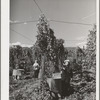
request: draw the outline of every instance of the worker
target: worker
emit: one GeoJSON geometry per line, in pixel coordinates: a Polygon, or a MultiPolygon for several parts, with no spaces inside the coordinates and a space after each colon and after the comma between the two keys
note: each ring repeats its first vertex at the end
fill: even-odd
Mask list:
{"type": "Polygon", "coordinates": [[[63,66],[61,73],[62,89],[61,97],[62,99],[69,95],[70,83],[70,81],[73,75],[72,70],[70,65],[70,61],[69,60],[65,60],[63,66]]]}
{"type": "Polygon", "coordinates": [[[15,69],[13,69],[13,76],[14,80],[17,80],[19,78],[18,73],[18,67],[19,69],[18,64],[16,64],[15,67],[15,69]]]}
{"type": "Polygon", "coordinates": [[[35,60],[35,63],[33,65],[34,73],[34,77],[37,78],[38,78],[38,76],[40,68],[38,62],[37,64],[37,60],[35,60]]]}

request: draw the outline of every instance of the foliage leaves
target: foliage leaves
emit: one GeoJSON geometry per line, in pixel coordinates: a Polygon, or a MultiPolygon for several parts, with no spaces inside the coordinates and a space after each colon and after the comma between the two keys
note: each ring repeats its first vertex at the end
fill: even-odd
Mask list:
{"type": "Polygon", "coordinates": [[[87,68],[92,70],[95,75],[96,73],[96,25],[94,25],[94,27],[91,31],[90,29],[90,34],[88,36],[87,43],[87,47],[85,53],[86,51],[86,61],[88,65],[87,67],[89,67],[87,68]]]}

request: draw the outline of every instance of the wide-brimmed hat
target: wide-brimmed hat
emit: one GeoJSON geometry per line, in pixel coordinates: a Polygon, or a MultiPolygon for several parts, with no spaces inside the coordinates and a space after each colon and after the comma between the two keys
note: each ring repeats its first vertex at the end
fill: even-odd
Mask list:
{"type": "Polygon", "coordinates": [[[67,65],[67,62],[70,62],[70,60],[64,60],[64,64],[62,65],[67,65]]]}

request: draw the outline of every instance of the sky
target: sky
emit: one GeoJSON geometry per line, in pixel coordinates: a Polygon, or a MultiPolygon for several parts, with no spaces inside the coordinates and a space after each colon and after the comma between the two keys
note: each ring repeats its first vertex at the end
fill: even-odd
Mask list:
{"type": "MultiPolygon", "coordinates": [[[[37,22],[23,23],[19,24],[15,24],[13,23],[20,22],[33,21],[38,20],[40,15],[41,15],[41,11],[39,9],[36,4],[37,3],[40,8],[41,9],[43,14],[45,14],[45,15],[48,20],[54,20],[68,22],[84,23],[89,24],[95,24],[96,22],[96,0],[35,0],[36,2],[35,4],[34,0],[10,0],[10,23],[11,21],[10,28],[10,43],[14,43],[25,44],[31,45],[35,43],[36,39],[37,31],[37,22]]],[[[73,47],[78,46],[82,47],[86,42],[89,31],[90,30],[93,28],[93,25],[87,25],[75,24],[63,23],[51,21],[49,21],[50,27],[51,28],[52,28],[55,34],[56,38],[60,39],[60,38],[64,39],[65,43],[64,44],[65,47],[73,47]]]]}

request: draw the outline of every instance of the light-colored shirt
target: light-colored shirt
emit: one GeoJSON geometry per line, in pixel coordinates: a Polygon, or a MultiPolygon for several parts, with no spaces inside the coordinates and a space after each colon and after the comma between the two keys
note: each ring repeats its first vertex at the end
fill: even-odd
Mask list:
{"type": "Polygon", "coordinates": [[[38,70],[39,68],[39,64],[35,62],[33,65],[34,70],[38,70]]]}

